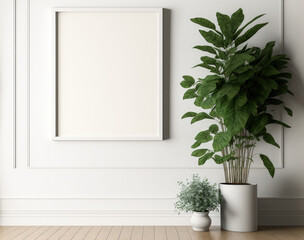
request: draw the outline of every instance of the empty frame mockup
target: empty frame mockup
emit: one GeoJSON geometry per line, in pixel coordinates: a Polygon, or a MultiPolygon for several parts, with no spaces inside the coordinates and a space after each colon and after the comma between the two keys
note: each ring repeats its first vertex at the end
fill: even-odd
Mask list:
{"type": "Polygon", "coordinates": [[[114,8],[56,8],[54,12],[54,51],[55,55],[54,106],[54,140],[162,140],[162,9],[148,8],[137,8],[133,9],[127,8],[118,9],[114,8]]]}

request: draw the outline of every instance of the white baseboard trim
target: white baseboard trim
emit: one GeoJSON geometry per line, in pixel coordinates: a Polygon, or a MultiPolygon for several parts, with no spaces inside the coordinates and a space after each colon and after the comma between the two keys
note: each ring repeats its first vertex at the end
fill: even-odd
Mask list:
{"type": "MultiPolygon", "coordinates": [[[[114,225],[139,225],[143,226],[154,225],[169,225],[181,226],[190,225],[190,220],[191,214],[182,214],[178,215],[173,209],[173,204],[175,199],[166,198],[162,199],[161,198],[153,199],[145,198],[107,199],[62,199],[58,198],[54,199],[48,198],[0,198],[0,225],[35,225],[39,226],[52,225],[114,225]],[[120,210],[116,209],[120,206],[120,210]]],[[[304,198],[260,198],[258,202],[258,222],[260,226],[304,226],[304,198]]],[[[220,214],[216,212],[211,212],[210,216],[212,220],[212,225],[216,226],[220,226],[220,214]]]]}
{"type": "MultiPolygon", "coordinates": [[[[137,210],[127,211],[117,211],[113,210],[105,211],[81,211],[77,210],[73,211],[71,210],[65,211],[63,210],[57,211],[23,210],[11,211],[0,211],[0,226],[9,226],[13,225],[16,226],[20,225],[24,226],[31,225],[43,226],[48,225],[69,225],[73,226],[82,225],[101,225],[105,226],[110,225],[134,225],[147,226],[151,225],[166,226],[185,226],[190,225],[190,219],[191,215],[189,214],[178,215],[175,211],[168,210],[154,211],[137,210]]],[[[212,224],[216,226],[220,225],[220,218],[219,214],[211,214],[212,224]]]]}

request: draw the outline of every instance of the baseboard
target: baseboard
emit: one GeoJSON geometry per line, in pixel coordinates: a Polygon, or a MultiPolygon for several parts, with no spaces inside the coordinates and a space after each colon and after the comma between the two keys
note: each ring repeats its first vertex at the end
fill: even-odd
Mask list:
{"type": "MultiPolygon", "coordinates": [[[[139,225],[143,226],[154,225],[178,226],[190,225],[190,214],[179,214],[173,210],[173,205],[174,199],[76,199],[47,199],[49,198],[39,199],[32,198],[26,199],[11,198],[9,199],[0,199],[0,225],[37,225],[41,226],[48,225],[120,225],[139,225]],[[121,208],[119,211],[117,205],[121,208]],[[100,209],[101,205],[104,209],[100,209]]],[[[258,222],[260,226],[304,226],[304,198],[260,198],[258,205],[258,222]]],[[[216,212],[210,214],[213,226],[220,226],[220,214],[216,212]]]]}
{"type": "MultiPolygon", "coordinates": [[[[19,210],[15,211],[0,211],[0,225],[4,226],[33,225],[41,226],[50,225],[69,225],[73,226],[82,225],[101,225],[105,226],[112,225],[122,225],[126,226],[131,225],[150,226],[148,225],[169,226],[186,226],[190,224],[190,214],[183,214],[179,215],[174,211],[155,211],[157,210],[149,211],[142,210],[124,211],[116,211],[112,210],[106,211],[91,211],[67,210],[69,211],[62,210],[58,211],[26,210],[19,210]]],[[[219,214],[211,214],[212,223],[217,226],[220,225],[220,218],[219,214]]]]}

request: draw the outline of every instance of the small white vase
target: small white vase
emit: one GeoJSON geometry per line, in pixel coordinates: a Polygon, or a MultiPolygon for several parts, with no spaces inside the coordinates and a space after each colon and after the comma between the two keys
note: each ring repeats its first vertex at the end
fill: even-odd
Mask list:
{"type": "Polygon", "coordinates": [[[211,223],[211,218],[209,216],[209,212],[193,212],[191,219],[191,221],[192,227],[194,231],[208,231],[210,227],[211,223]]]}

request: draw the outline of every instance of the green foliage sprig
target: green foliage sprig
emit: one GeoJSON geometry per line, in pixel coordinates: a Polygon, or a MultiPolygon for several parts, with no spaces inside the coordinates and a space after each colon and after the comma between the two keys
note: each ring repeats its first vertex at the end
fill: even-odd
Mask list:
{"type": "Polygon", "coordinates": [[[200,212],[213,211],[218,210],[219,202],[219,194],[215,184],[210,184],[207,179],[201,180],[199,176],[195,174],[192,179],[192,181],[186,180],[186,182],[178,182],[181,188],[180,192],[177,196],[179,199],[175,204],[176,209],[181,211],[188,212],[193,212],[191,211],[200,212]]]}
{"type": "MultiPolygon", "coordinates": [[[[191,118],[191,124],[207,119],[216,121],[208,128],[198,133],[195,138],[195,142],[192,146],[195,150],[191,155],[199,158],[198,164],[203,165],[207,160],[212,159],[218,164],[223,164],[226,182],[233,183],[243,183],[247,182],[250,167],[256,142],[262,139],[267,143],[280,147],[271,134],[267,130],[267,124],[279,124],[285,127],[290,127],[273,116],[269,111],[269,106],[282,104],[288,115],[292,116],[292,110],[285,105],[280,96],[287,93],[293,95],[288,88],[287,83],[291,77],[290,73],[284,71],[290,59],[285,54],[273,55],[274,42],[268,42],[264,48],[250,47],[244,44],[268,23],[262,23],[249,27],[253,22],[261,18],[264,14],[258,16],[242,26],[244,19],[243,9],[239,9],[230,16],[216,12],[218,30],[215,24],[204,18],[192,18],[192,22],[204,28],[204,30],[199,30],[200,34],[209,45],[200,45],[193,48],[208,53],[208,56],[202,56],[199,63],[194,67],[201,67],[209,70],[211,74],[196,80],[191,76],[183,76],[182,87],[188,89],[184,94],[183,99],[195,99],[194,104],[202,110],[198,112],[187,112],[181,118],[191,118]],[[212,149],[199,148],[200,144],[212,141],[212,149]]],[[[266,155],[260,154],[261,159],[273,178],[275,169],[271,161],[266,155]]]]}

